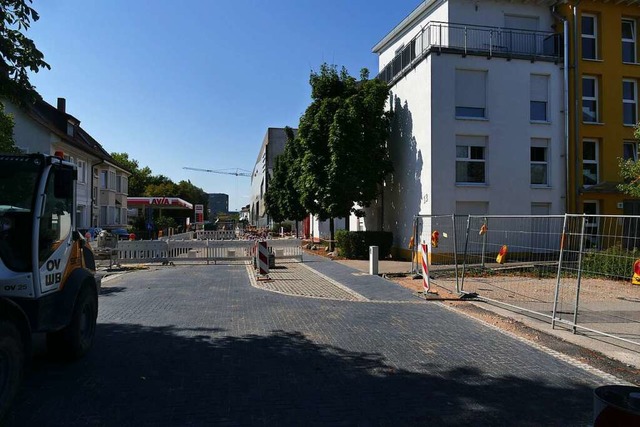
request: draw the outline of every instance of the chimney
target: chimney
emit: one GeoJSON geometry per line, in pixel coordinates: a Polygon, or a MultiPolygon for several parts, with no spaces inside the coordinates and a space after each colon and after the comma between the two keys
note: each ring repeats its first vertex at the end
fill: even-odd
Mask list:
{"type": "Polygon", "coordinates": [[[58,98],[57,101],[57,108],[60,112],[65,113],[66,113],[66,99],[64,98],[58,98]]]}

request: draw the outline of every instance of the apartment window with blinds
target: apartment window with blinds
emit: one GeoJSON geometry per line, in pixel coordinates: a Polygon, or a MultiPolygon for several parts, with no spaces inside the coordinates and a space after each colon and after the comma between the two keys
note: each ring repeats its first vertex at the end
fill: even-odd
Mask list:
{"type": "Polygon", "coordinates": [[[101,206],[100,209],[100,224],[102,225],[106,225],[108,224],[107,217],[107,207],[105,206],[101,206]]]}
{"type": "Polygon", "coordinates": [[[122,190],[122,176],[118,175],[116,178],[116,190],[117,192],[121,192],[122,190]]]}
{"type": "Polygon", "coordinates": [[[465,70],[455,70],[455,114],[457,118],[486,118],[486,85],[487,71],[465,70]]]}
{"type": "Polygon", "coordinates": [[[541,121],[548,122],[548,98],[549,76],[543,75],[536,75],[532,74],[530,78],[530,120],[535,121],[541,121]]]}
{"type": "Polygon", "coordinates": [[[486,183],[486,175],[485,171],[486,161],[485,151],[486,145],[486,137],[482,136],[466,136],[458,135],[456,138],[456,183],[467,184],[481,184],[486,183]]]}
{"type": "Polygon", "coordinates": [[[116,176],[115,172],[109,172],[109,189],[114,190],[116,189],[116,176]]]}
{"type": "Polygon", "coordinates": [[[622,84],[623,92],[623,124],[628,125],[635,126],[637,122],[637,84],[635,80],[623,80],[622,84]]]}
{"type": "Polygon", "coordinates": [[[594,15],[588,15],[584,14],[581,19],[582,53],[582,59],[590,59],[594,60],[598,58],[597,45],[597,17],[594,15]]]}
{"type": "Polygon", "coordinates": [[[598,183],[599,164],[598,141],[594,140],[583,140],[583,186],[590,186],[598,183]]]}
{"type": "Polygon", "coordinates": [[[622,61],[625,63],[636,63],[636,58],[637,54],[636,49],[636,21],[632,19],[622,19],[622,61]]]}
{"type": "Polygon", "coordinates": [[[597,123],[599,119],[598,114],[598,81],[596,77],[592,76],[583,76],[582,81],[582,100],[583,122],[597,123]]]}
{"type": "Polygon", "coordinates": [[[549,158],[548,154],[549,146],[548,140],[540,138],[532,138],[531,143],[530,152],[531,184],[537,186],[549,186],[549,158]]]}

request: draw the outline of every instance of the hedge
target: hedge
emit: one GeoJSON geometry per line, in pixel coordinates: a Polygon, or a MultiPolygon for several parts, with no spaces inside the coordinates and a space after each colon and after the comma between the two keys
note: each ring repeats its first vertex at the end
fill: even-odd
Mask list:
{"type": "Polygon", "coordinates": [[[338,230],[336,233],[336,245],[340,255],[350,259],[369,259],[369,246],[379,246],[379,259],[387,258],[390,254],[393,241],[393,235],[391,232],[377,231],[354,231],[338,230]]]}

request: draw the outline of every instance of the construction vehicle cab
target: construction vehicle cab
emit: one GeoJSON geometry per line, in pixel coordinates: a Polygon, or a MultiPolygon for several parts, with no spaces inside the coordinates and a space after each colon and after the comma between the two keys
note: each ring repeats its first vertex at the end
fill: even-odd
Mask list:
{"type": "Polygon", "coordinates": [[[24,366],[29,359],[32,332],[47,332],[47,349],[57,356],[68,359],[75,359],[85,354],[92,345],[95,331],[100,283],[95,276],[95,263],[92,251],[81,235],[75,231],[76,197],[76,170],[74,165],[55,156],[35,154],[31,155],[0,155],[0,421],[18,388],[24,366]]]}

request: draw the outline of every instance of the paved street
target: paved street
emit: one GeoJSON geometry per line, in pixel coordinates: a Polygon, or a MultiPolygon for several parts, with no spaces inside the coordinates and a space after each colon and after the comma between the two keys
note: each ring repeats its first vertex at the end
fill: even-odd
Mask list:
{"type": "MultiPolygon", "coordinates": [[[[245,265],[205,265],[172,267],[129,273],[106,283],[100,299],[99,328],[95,347],[86,358],[68,366],[39,357],[21,392],[7,425],[110,425],[306,425],[588,425],[592,416],[592,389],[609,381],[558,359],[502,333],[441,306],[416,300],[409,291],[379,278],[364,277],[332,265],[307,292],[317,292],[326,283],[348,287],[351,291],[331,289],[330,299],[286,295],[252,286],[245,265]]],[[[327,267],[310,261],[304,271],[284,268],[278,274],[304,275],[327,267]]]]}

